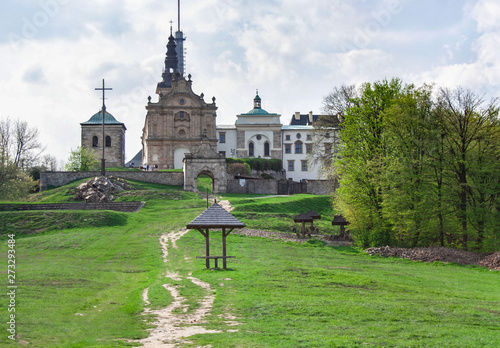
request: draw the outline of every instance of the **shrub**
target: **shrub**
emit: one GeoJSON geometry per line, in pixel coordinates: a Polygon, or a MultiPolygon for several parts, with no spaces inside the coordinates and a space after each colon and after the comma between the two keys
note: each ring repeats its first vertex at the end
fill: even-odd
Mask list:
{"type": "Polygon", "coordinates": [[[244,163],[231,163],[227,168],[227,172],[232,175],[245,174],[249,174],[250,172],[250,167],[248,164],[244,163]]]}

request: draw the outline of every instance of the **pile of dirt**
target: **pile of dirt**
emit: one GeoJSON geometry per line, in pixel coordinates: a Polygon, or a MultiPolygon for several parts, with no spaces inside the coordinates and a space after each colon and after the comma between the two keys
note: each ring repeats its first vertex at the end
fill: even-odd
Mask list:
{"type": "Polygon", "coordinates": [[[500,253],[493,254],[472,252],[442,247],[412,248],[399,248],[386,246],[384,247],[374,247],[364,250],[370,255],[379,255],[387,257],[394,257],[405,258],[417,261],[432,262],[436,261],[451,262],[466,265],[477,265],[500,271],[500,253]]]}
{"type": "Polygon", "coordinates": [[[83,200],[88,203],[100,203],[111,202],[114,198],[114,194],[129,189],[128,183],[124,180],[119,178],[102,176],[100,177],[96,177],[79,185],[76,190],[76,193],[74,197],[77,200],[83,200]]]}
{"type": "Polygon", "coordinates": [[[496,252],[496,253],[490,255],[485,257],[485,258],[478,263],[480,265],[478,266],[487,267],[490,269],[500,271],[500,252],[496,252]]]}

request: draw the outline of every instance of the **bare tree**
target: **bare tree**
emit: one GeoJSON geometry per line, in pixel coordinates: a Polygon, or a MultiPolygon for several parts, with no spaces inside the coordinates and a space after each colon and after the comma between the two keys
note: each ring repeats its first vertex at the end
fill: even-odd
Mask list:
{"type": "Polygon", "coordinates": [[[14,140],[15,140],[14,164],[22,169],[28,168],[34,165],[37,159],[44,150],[44,149],[39,141],[39,130],[35,127],[29,127],[26,121],[17,120],[14,124],[14,140]]]}
{"type": "Polygon", "coordinates": [[[312,144],[313,148],[309,155],[309,160],[313,163],[318,164],[323,172],[329,176],[335,173],[331,169],[332,162],[340,144],[339,131],[345,112],[354,105],[353,101],[358,95],[358,91],[355,85],[343,85],[332,89],[334,90],[324,97],[322,110],[324,114],[319,116],[314,124],[314,128],[312,134],[312,144]]]}

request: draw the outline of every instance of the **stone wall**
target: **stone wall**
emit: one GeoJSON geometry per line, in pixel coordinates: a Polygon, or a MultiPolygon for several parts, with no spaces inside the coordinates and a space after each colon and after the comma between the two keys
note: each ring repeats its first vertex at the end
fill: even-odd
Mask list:
{"type": "MultiPolygon", "coordinates": [[[[177,186],[183,186],[184,184],[183,172],[153,172],[131,171],[106,171],[107,175],[132,180],[177,186]]],[[[75,180],[100,176],[100,171],[91,171],[89,172],[45,172],[40,174],[40,190],[42,191],[46,190],[49,186],[59,187],[75,180]]]]}
{"type": "Polygon", "coordinates": [[[239,185],[241,181],[238,179],[227,179],[227,193],[235,193],[246,194],[250,193],[261,194],[277,194],[277,184],[278,180],[258,180],[244,179],[244,186],[239,185]]]}
{"type": "Polygon", "coordinates": [[[338,186],[337,182],[333,182],[329,180],[306,180],[307,188],[307,193],[318,195],[328,195],[333,193],[338,187],[338,186]]]}

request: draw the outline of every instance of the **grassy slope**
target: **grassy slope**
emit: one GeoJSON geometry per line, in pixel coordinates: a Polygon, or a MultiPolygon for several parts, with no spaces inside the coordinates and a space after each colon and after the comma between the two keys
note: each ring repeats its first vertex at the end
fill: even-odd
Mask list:
{"type": "MultiPolygon", "coordinates": [[[[193,271],[193,276],[210,283],[216,290],[214,309],[208,320],[209,328],[228,330],[220,315],[231,312],[241,324],[238,332],[191,336],[192,346],[210,344],[214,347],[288,347],[367,346],[428,347],[500,346],[499,323],[500,307],[499,274],[482,269],[452,265],[416,263],[404,260],[371,258],[350,248],[333,248],[312,242],[305,246],[234,235],[228,236],[228,253],[238,258],[229,260],[229,271],[204,271],[202,261],[194,257],[204,253],[204,241],[198,232],[192,231],[178,241],[179,249],[171,249],[168,267],[184,276],[193,271]]],[[[34,347],[75,347],[128,345],[122,338],[139,338],[147,335],[142,309],[141,293],[148,285],[153,308],[169,304],[170,296],[161,286],[165,280],[158,237],[162,233],[183,227],[204,209],[205,201],[196,195],[160,185],[133,183],[135,191],[123,194],[118,200],[142,200],[148,203],[138,214],[107,212],[56,212],[0,213],[0,228],[17,232],[16,257],[17,286],[16,310],[19,340],[26,340],[34,347]]],[[[234,214],[250,227],[274,230],[287,229],[280,224],[299,212],[313,209],[330,219],[329,198],[303,195],[257,199],[226,195],[236,208],[234,214]]],[[[73,184],[37,196],[34,200],[59,202],[71,200],[73,184]]],[[[191,298],[189,311],[195,308],[202,291],[188,281],[172,282],[180,286],[182,294],[191,298]]],[[[7,322],[6,298],[0,302],[0,321],[7,322]]],[[[213,234],[213,254],[220,252],[220,233],[213,234]]],[[[6,241],[2,238],[0,260],[6,260],[6,241]]],[[[0,339],[0,344],[8,341],[5,333],[0,339]]],[[[329,220],[323,219],[325,230],[329,220]]],[[[6,270],[1,275],[6,280],[6,270]]]]}

